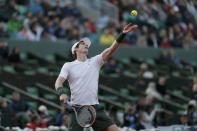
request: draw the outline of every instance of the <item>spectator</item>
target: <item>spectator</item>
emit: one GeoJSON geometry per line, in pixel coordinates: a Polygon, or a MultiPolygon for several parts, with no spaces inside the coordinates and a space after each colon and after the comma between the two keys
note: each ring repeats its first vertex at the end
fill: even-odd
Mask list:
{"type": "Polygon", "coordinates": [[[36,28],[41,31],[36,31],[35,34],[27,27],[25,26],[24,25],[18,33],[17,32],[16,38],[20,40],[24,40],[35,41],[40,40],[40,34],[42,31],[41,27],[40,29],[36,28]]]}
{"type": "Polygon", "coordinates": [[[49,116],[47,107],[43,105],[41,105],[40,107],[39,105],[38,112],[40,119],[40,126],[41,128],[45,128],[48,127],[51,120],[51,117],[49,116]]]}
{"type": "Polygon", "coordinates": [[[7,22],[16,11],[17,13],[17,7],[15,1],[11,0],[4,0],[6,1],[1,1],[0,10],[0,19],[7,22]]]}
{"type": "Polygon", "coordinates": [[[55,33],[55,34],[58,38],[62,38],[62,39],[66,38],[67,34],[67,27],[65,23],[66,23],[65,20],[62,20],[60,23],[60,24],[55,33]]]}
{"type": "Polygon", "coordinates": [[[9,37],[9,35],[6,28],[6,24],[2,22],[0,22],[0,38],[5,38],[9,37]]]}
{"type": "Polygon", "coordinates": [[[154,82],[150,82],[148,85],[147,90],[146,88],[146,93],[148,96],[149,97],[156,98],[161,100],[162,99],[162,95],[157,91],[156,86],[154,82]]]}
{"type": "Polygon", "coordinates": [[[42,35],[42,39],[45,40],[53,41],[53,42],[57,40],[57,39],[53,34],[52,36],[49,32],[45,31],[44,31],[42,35]]]}
{"type": "Polygon", "coordinates": [[[97,31],[95,23],[90,19],[89,19],[85,22],[85,26],[89,33],[96,33],[97,31]]]}
{"type": "Polygon", "coordinates": [[[21,98],[20,94],[17,92],[13,92],[12,96],[12,100],[9,106],[13,111],[16,115],[15,114],[16,118],[15,116],[16,123],[15,124],[20,127],[25,127],[26,123],[30,120],[29,113],[30,115],[30,110],[31,110],[29,105],[22,99],[21,98]]]}
{"type": "Polygon", "coordinates": [[[166,97],[167,95],[166,83],[167,79],[166,76],[160,76],[158,79],[156,86],[156,90],[162,97],[166,97]]]}
{"type": "Polygon", "coordinates": [[[136,110],[136,105],[134,104],[132,104],[128,106],[125,114],[124,115],[124,124],[123,125],[130,128],[136,129],[137,125],[137,116],[138,118],[136,110]]]}
{"type": "Polygon", "coordinates": [[[9,62],[17,64],[21,63],[20,52],[19,48],[16,47],[15,49],[14,47],[10,55],[9,56],[8,61],[9,59],[9,62]]]}
{"type": "Polygon", "coordinates": [[[159,42],[158,37],[157,37],[155,32],[150,32],[147,38],[147,40],[148,46],[155,47],[153,48],[158,48],[159,46],[159,42]]]}
{"type": "Polygon", "coordinates": [[[17,16],[13,16],[8,22],[7,24],[7,28],[8,32],[9,32],[14,35],[16,34],[14,33],[17,33],[22,26],[20,21],[18,20],[17,16]]]}
{"type": "Polygon", "coordinates": [[[113,33],[110,29],[106,29],[108,30],[105,30],[103,34],[100,36],[100,43],[104,45],[111,45],[115,39],[115,37],[113,33]]]}
{"type": "Polygon", "coordinates": [[[137,124],[135,129],[137,130],[141,130],[145,129],[144,122],[144,117],[142,113],[140,113],[138,118],[137,121],[138,119],[137,124]]]}
{"type": "Polygon", "coordinates": [[[139,77],[145,79],[149,79],[149,80],[154,78],[154,73],[147,68],[149,68],[147,64],[146,63],[142,63],[140,66],[139,75],[139,77]]]}
{"type": "Polygon", "coordinates": [[[1,121],[0,119],[1,123],[1,126],[8,127],[9,126],[13,126],[14,122],[14,115],[12,110],[8,105],[7,100],[3,98],[0,98],[0,115],[1,121]]]}
{"type": "Polygon", "coordinates": [[[183,125],[188,125],[188,118],[186,114],[182,114],[184,115],[181,115],[180,120],[180,124],[183,125]]]}
{"type": "Polygon", "coordinates": [[[186,49],[188,49],[196,47],[195,42],[193,38],[191,33],[189,32],[184,36],[183,41],[182,45],[183,43],[183,48],[186,49]]]}
{"type": "Polygon", "coordinates": [[[101,12],[101,15],[97,21],[96,24],[97,29],[100,30],[104,29],[106,27],[110,20],[109,16],[107,16],[105,12],[101,12]]]}
{"type": "Polygon", "coordinates": [[[17,113],[18,112],[24,112],[30,109],[29,105],[22,99],[21,98],[20,94],[17,92],[13,92],[12,96],[12,100],[10,104],[11,109],[15,112],[17,113]]]}
{"type": "Polygon", "coordinates": [[[189,119],[188,124],[189,125],[196,125],[197,123],[197,105],[195,100],[191,100],[188,104],[187,114],[188,116],[188,121],[189,119]]]}
{"type": "Polygon", "coordinates": [[[63,123],[64,119],[64,114],[65,114],[64,112],[64,108],[59,112],[58,113],[56,116],[55,121],[55,125],[57,126],[61,126],[65,123],[63,123]]]}
{"type": "Polygon", "coordinates": [[[6,42],[0,42],[0,58],[5,59],[9,58],[8,57],[9,52],[9,48],[6,42]]]}
{"type": "Polygon", "coordinates": [[[42,14],[44,11],[44,10],[42,6],[40,5],[42,4],[41,0],[35,0],[36,1],[32,1],[30,4],[30,11],[33,15],[41,12],[42,14]]]}
{"type": "Polygon", "coordinates": [[[144,108],[146,109],[142,112],[141,111],[142,115],[141,113],[142,117],[141,115],[142,118],[141,119],[141,124],[147,129],[155,128],[154,127],[154,121],[156,114],[157,110],[152,108],[150,105],[148,105],[144,108]]]}
{"type": "Polygon", "coordinates": [[[40,127],[39,122],[39,117],[35,115],[31,116],[31,118],[30,123],[29,121],[26,125],[26,128],[31,129],[34,131],[36,131],[36,128],[40,127]]]}
{"type": "Polygon", "coordinates": [[[169,41],[168,37],[163,37],[161,40],[160,47],[163,48],[172,48],[172,46],[170,40],[169,41]]]}

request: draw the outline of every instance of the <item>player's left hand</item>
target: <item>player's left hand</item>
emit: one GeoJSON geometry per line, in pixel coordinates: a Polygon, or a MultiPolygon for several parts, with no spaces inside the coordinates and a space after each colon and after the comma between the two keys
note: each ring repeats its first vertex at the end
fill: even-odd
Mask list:
{"type": "Polygon", "coordinates": [[[123,32],[124,33],[132,32],[133,31],[137,29],[138,27],[138,25],[129,23],[129,24],[124,27],[123,32]]]}

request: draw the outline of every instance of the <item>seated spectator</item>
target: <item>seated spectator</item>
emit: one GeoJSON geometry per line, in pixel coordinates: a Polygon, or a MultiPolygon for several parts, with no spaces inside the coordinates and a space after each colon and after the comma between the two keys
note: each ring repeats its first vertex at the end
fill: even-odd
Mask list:
{"type": "Polygon", "coordinates": [[[13,33],[17,33],[22,26],[22,22],[20,21],[19,20],[17,16],[14,16],[10,19],[9,20],[7,24],[7,28],[8,32],[13,33]]]}
{"type": "Polygon", "coordinates": [[[55,118],[55,125],[57,126],[61,126],[68,127],[71,121],[68,113],[65,112],[65,108],[62,108],[60,112],[59,111],[55,118]]]}
{"type": "Polygon", "coordinates": [[[137,34],[133,32],[129,32],[126,36],[124,40],[123,41],[124,44],[133,45],[135,45],[137,43],[138,35],[137,34]]]}
{"type": "Polygon", "coordinates": [[[48,127],[51,120],[51,117],[49,116],[47,107],[43,105],[41,105],[40,107],[39,105],[38,112],[40,119],[40,128],[44,128],[48,127]]]}
{"type": "Polygon", "coordinates": [[[8,38],[9,36],[8,32],[6,32],[6,24],[2,22],[0,22],[0,38],[8,38]]]}
{"type": "Polygon", "coordinates": [[[16,121],[15,124],[20,127],[25,127],[26,124],[30,119],[29,115],[31,111],[30,106],[23,100],[18,92],[13,92],[12,96],[12,100],[9,106],[13,112],[14,112],[16,117],[15,116],[16,121]]]}
{"type": "Polygon", "coordinates": [[[7,43],[5,42],[0,42],[0,60],[2,58],[3,59],[7,59],[9,53],[9,49],[7,43]]]}
{"type": "Polygon", "coordinates": [[[145,108],[145,110],[141,112],[142,117],[141,120],[141,125],[147,129],[155,128],[154,127],[154,121],[157,111],[158,110],[154,109],[149,105],[148,104],[145,108]]]}
{"type": "Polygon", "coordinates": [[[80,30],[78,25],[70,25],[72,26],[68,28],[67,31],[68,34],[67,35],[68,40],[76,40],[80,38],[80,30]]]}
{"type": "Polygon", "coordinates": [[[188,125],[193,126],[191,125],[196,125],[197,123],[197,104],[195,100],[191,100],[188,104],[187,113],[188,118],[189,122],[188,120],[188,125]]]}
{"type": "Polygon", "coordinates": [[[166,76],[160,76],[157,82],[156,86],[156,90],[162,97],[166,97],[167,95],[167,90],[166,87],[167,89],[166,84],[167,79],[166,76]]]}
{"type": "Polygon", "coordinates": [[[188,118],[186,114],[182,114],[180,118],[180,124],[183,125],[187,125],[188,123],[188,118]]]}
{"type": "Polygon", "coordinates": [[[34,131],[36,130],[36,128],[40,127],[39,123],[40,125],[39,121],[39,117],[35,115],[31,116],[31,118],[30,123],[29,121],[26,125],[26,128],[31,129],[34,131]]]}
{"type": "Polygon", "coordinates": [[[20,52],[19,48],[13,48],[12,52],[11,53],[8,58],[8,61],[12,63],[18,64],[21,63],[20,52]]]}
{"type": "Polygon", "coordinates": [[[55,118],[55,125],[57,126],[61,126],[65,123],[63,123],[64,117],[65,112],[64,114],[64,108],[59,112],[58,113],[55,118]]]}
{"type": "Polygon", "coordinates": [[[36,1],[32,1],[30,4],[30,11],[33,15],[41,12],[44,12],[44,10],[41,4],[41,1],[39,0],[35,0],[36,1]]]}
{"type": "Polygon", "coordinates": [[[184,36],[182,44],[183,44],[183,48],[186,49],[188,49],[196,47],[194,39],[192,36],[193,35],[189,32],[186,32],[188,33],[184,36]]]}
{"type": "Polygon", "coordinates": [[[148,46],[156,48],[160,47],[159,46],[159,41],[157,36],[155,32],[150,32],[148,35],[147,40],[148,46]]]}
{"type": "Polygon", "coordinates": [[[158,92],[156,88],[156,84],[154,82],[150,82],[148,85],[148,86],[145,93],[149,96],[147,97],[154,97],[152,98],[162,99],[162,95],[158,92]]]}
{"type": "Polygon", "coordinates": [[[23,26],[19,32],[17,33],[16,38],[20,40],[27,40],[32,41],[41,40],[39,39],[41,38],[37,37],[36,36],[28,27],[24,26],[23,26]]]}
{"type": "Polygon", "coordinates": [[[131,128],[136,129],[137,123],[137,116],[138,118],[136,111],[136,105],[134,104],[132,104],[128,106],[126,111],[124,115],[124,121],[123,126],[125,126],[131,128]]]}
{"type": "Polygon", "coordinates": [[[171,48],[172,46],[169,39],[166,37],[165,37],[161,39],[160,47],[163,48],[171,48]]]}
{"type": "Polygon", "coordinates": [[[139,113],[139,116],[137,120],[136,128],[134,129],[138,130],[142,130],[146,128],[145,127],[143,124],[144,120],[144,117],[142,113],[139,113]]]}
{"type": "Polygon", "coordinates": [[[105,28],[109,22],[110,20],[109,16],[107,16],[105,12],[101,12],[101,16],[99,18],[96,23],[96,26],[99,31],[105,28]]]}
{"type": "Polygon", "coordinates": [[[108,29],[107,30],[106,29],[102,35],[101,33],[100,39],[101,40],[99,40],[101,44],[106,45],[111,45],[115,39],[115,34],[114,36],[113,32],[108,29]]]}
{"type": "Polygon", "coordinates": [[[142,63],[140,66],[139,75],[140,78],[147,79],[153,79],[154,78],[154,74],[151,70],[150,72],[148,65],[146,63],[142,63]]]}
{"type": "Polygon", "coordinates": [[[0,98],[0,115],[1,121],[0,119],[1,123],[1,126],[8,127],[9,126],[13,126],[14,122],[14,115],[12,110],[8,105],[7,100],[3,98],[0,98]]]}
{"type": "Polygon", "coordinates": [[[53,41],[53,42],[57,40],[57,38],[53,35],[46,31],[43,31],[42,36],[42,40],[44,40],[53,41]]]}
{"type": "Polygon", "coordinates": [[[89,19],[85,22],[85,26],[89,33],[96,33],[97,30],[96,27],[95,23],[90,19],[89,19]]]}

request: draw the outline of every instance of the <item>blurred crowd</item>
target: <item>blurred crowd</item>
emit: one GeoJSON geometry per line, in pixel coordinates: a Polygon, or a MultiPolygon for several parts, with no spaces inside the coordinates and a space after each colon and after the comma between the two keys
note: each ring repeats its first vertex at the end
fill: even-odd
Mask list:
{"type": "MultiPolygon", "coordinates": [[[[160,56],[153,60],[154,62],[141,61],[138,59],[131,58],[132,64],[126,61],[124,66],[120,60],[111,59],[103,68],[104,72],[107,76],[107,77],[112,76],[112,77],[118,75],[120,79],[121,77],[126,78],[123,76],[128,75],[130,79],[132,77],[138,78],[131,82],[131,86],[127,88],[132,89],[133,93],[132,97],[134,95],[140,96],[137,102],[128,104],[122,119],[119,117],[114,119],[118,121],[117,123],[123,123],[124,126],[136,129],[147,129],[153,128],[159,126],[164,126],[169,125],[169,121],[175,124],[188,125],[197,125],[197,96],[196,98],[197,90],[197,77],[193,77],[196,71],[196,66],[194,66],[190,63],[182,60],[176,56],[176,52],[172,50],[168,50],[163,52],[160,56]],[[166,101],[176,103],[176,98],[175,100],[172,94],[175,90],[178,96],[187,96],[188,102],[186,105],[179,105],[185,108],[185,111],[181,112],[177,112],[177,116],[168,109],[169,105],[160,103],[157,101],[166,101]],[[172,122],[171,117],[178,118],[176,121],[172,122]],[[126,74],[125,71],[128,70],[134,74],[126,74]],[[174,77],[180,79],[175,82],[172,82],[176,79],[173,80],[174,77]],[[158,69],[161,64],[164,67],[160,70],[158,69]],[[181,83],[179,86],[176,82],[181,83]],[[181,72],[182,69],[186,72],[181,72]],[[185,82],[181,82],[183,79],[185,82]],[[136,68],[134,65],[137,64],[136,68]],[[157,63],[154,65],[153,63],[157,63]],[[135,68],[137,69],[131,69],[135,68]]],[[[121,86],[116,83],[116,85],[111,83],[111,87],[121,86]]],[[[184,101],[182,98],[179,102],[184,101]]],[[[124,82],[129,81],[128,79],[124,82]]]]}
{"type": "Polygon", "coordinates": [[[197,0],[158,0],[160,1],[154,0],[130,0],[132,1],[125,0],[107,0],[116,5],[120,10],[120,21],[130,21],[136,23],[140,25],[140,30],[135,33],[131,33],[128,37],[128,43],[136,43],[141,46],[145,47],[149,46],[157,48],[159,47],[164,48],[169,48],[173,47],[186,48],[186,49],[196,47],[197,31],[196,33],[197,23],[197,0]],[[139,16],[137,17],[131,17],[129,11],[133,9],[138,10],[139,16]]]}
{"type": "Polygon", "coordinates": [[[39,109],[33,109],[24,98],[21,97],[20,93],[16,92],[13,92],[12,94],[12,98],[10,99],[2,98],[1,96],[0,101],[0,110],[1,122],[1,126],[8,127],[14,127],[27,128],[35,130],[37,128],[46,128],[50,125],[60,126],[64,126],[67,127],[68,122],[68,118],[69,119],[67,114],[63,113],[63,110],[59,112],[57,112],[56,116],[51,116],[48,111],[48,109],[45,105],[41,105],[37,108],[39,109]]]}
{"type": "Polygon", "coordinates": [[[166,48],[176,47],[179,48],[196,48],[197,44],[196,40],[197,38],[197,4],[196,0],[159,0],[161,1],[153,0],[107,0],[116,6],[119,10],[119,17],[117,21],[111,19],[106,13],[108,12],[101,11],[100,15],[96,21],[83,15],[79,8],[73,2],[64,4],[60,0],[56,0],[55,4],[48,0],[28,0],[24,1],[20,0],[7,0],[0,4],[0,6],[7,8],[0,8],[0,38],[11,38],[23,40],[38,41],[42,39],[46,40],[55,41],[58,39],[77,40],[84,36],[88,36],[96,41],[94,42],[107,45],[111,44],[126,23],[131,22],[139,25],[139,30],[133,33],[129,33],[123,42],[130,45],[138,45],[143,47],[166,48]],[[139,16],[133,18],[130,14],[130,10],[137,9],[139,16]]]}
{"type": "Polygon", "coordinates": [[[0,63],[4,61],[6,61],[10,63],[18,64],[22,62],[21,60],[20,53],[20,49],[16,47],[12,49],[11,50],[6,42],[0,42],[0,61],[1,61],[0,63]]]}
{"type": "MultiPolygon", "coordinates": [[[[165,109],[163,105],[156,105],[154,97],[158,97],[157,96],[150,94],[145,97],[141,97],[136,103],[129,103],[127,104],[124,112],[118,110],[113,106],[109,109],[106,110],[107,112],[116,123],[118,126],[123,127],[129,129],[134,129],[138,130],[143,129],[152,129],[158,126],[169,126],[169,123],[173,123],[168,121],[169,117],[176,117],[180,118],[174,123],[178,124],[192,126],[197,124],[197,105],[196,100],[192,100],[188,103],[187,108],[180,116],[174,116],[175,114],[165,109]]],[[[54,126],[67,128],[69,126],[70,118],[69,114],[65,113],[64,108],[55,114],[57,115],[51,115],[47,106],[40,104],[37,109],[31,107],[25,99],[17,92],[13,92],[11,99],[4,98],[0,97],[0,106],[1,126],[6,127],[19,127],[22,129],[26,128],[34,130],[37,128],[47,128],[52,125],[54,126]]],[[[161,89],[165,87],[165,78],[161,77],[158,82],[156,87],[161,89]]],[[[166,97],[167,93],[164,92],[157,89],[154,90],[162,97],[166,97]]],[[[196,87],[192,89],[196,91],[196,87]]],[[[149,87],[150,88],[151,84],[149,87]]]]}

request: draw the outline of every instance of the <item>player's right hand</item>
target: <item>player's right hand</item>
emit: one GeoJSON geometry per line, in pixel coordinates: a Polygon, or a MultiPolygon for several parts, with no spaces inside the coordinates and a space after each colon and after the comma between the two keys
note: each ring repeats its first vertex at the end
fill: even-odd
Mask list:
{"type": "Polygon", "coordinates": [[[62,96],[61,94],[59,98],[61,102],[66,103],[68,99],[68,96],[66,94],[62,94],[62,96]]]}

